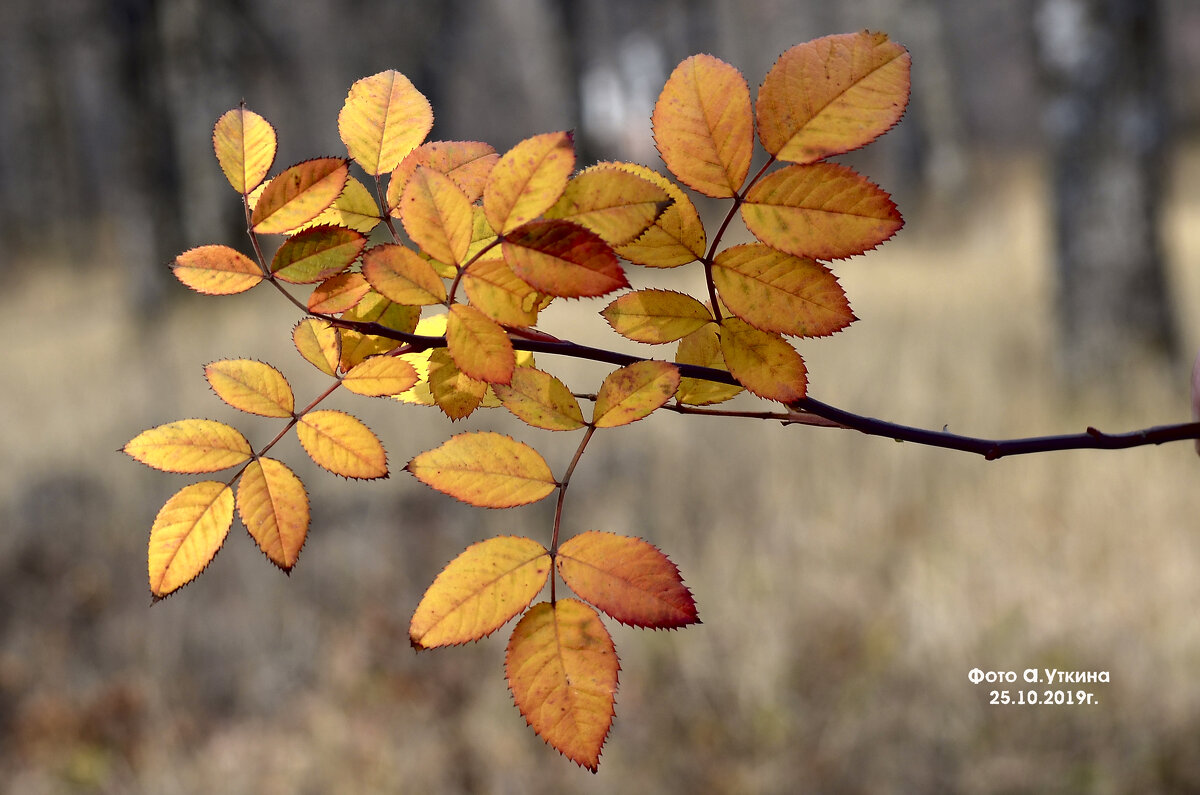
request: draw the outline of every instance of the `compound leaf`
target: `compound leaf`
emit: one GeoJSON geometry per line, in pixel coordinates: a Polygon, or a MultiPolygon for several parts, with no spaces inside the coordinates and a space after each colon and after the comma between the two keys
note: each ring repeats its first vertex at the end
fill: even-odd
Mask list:
{"type": "Polygon", "coordinates": [[[573,137],[570,132],[555,132],[535,136],[521,141],[502,156],[489,173],[483,195],[483,205],[489,225],[499,234],[505,234],[540,216],[556,202],[562,194],[575,164],[573,137]]]}
{"type": "Polygon", "coordinates": [[[277,146],[276,131],[263,117],[247,109],[243,104],[226,112],[215,123],[212,136],[214,152],[221,168],[232,187],[238,192],[244,195],[249,193],[262,182],[274,161],[277,146]]]}
{"type": "Polygon", "coordinates": [[[424,166],[418,166],[407,182],[399,204],[396,209],[409,236],[426,254],[445,263],[460,264],[464,261],[472,239],[473,221],[472,207],[467,197],[448,176],[424,166]]]}
{"type": "Polygon", "coordinates": [[[678,369],[670,363],[652,360],[645,360],[622,367],[610,373],[604,380],[597,394],[592,423],[597,427],[615,427],[631,423],[646,417],[673,397],[679,385],[680,379],[678,369]]]}
{"type": "Polygon", "coordinates": [[[449,310],[446,335],[449,352],[459,369],[469,377],[492,384],[510,382],[515,365],[515,355],[512,343],[507,334],[497,323],[472,306],[455,303],[449,310]]]}
{"type": "Polygon", "coordinates": [[[424,166],[447,176],[459,187],[472,204],[481,198],[487,178],[499,157],[492,145],[481,142],[450,141],[436,141],[422,144],[409,155],[392,171],[387,191],[387,200],[390,211],[398,206],[407,181],[418,166],[424,166]]]}
{"type": "Polygon", "coordinates": [[[427,260],[403,245],[387,243],[374,246],[366,251],[363,256],[362,273],[372,287],[382,295],[398,303],[416,306],[436,304],[444,302],[447,296],[444,283],[427,260]]]}
{"type": "Polygon", "coordinates": [[[571,222],[559,220],[541,220],[531,222],[505,236],[502,251],[505,260],[517,275],[537,290],[548,295],[563,297],[596,297],[629,286],[624,272],[611,248],[596,234],[571,222]]]}
{"type": "Polygon", "coordinates": [[[388,70],[356,81],[351,87],[338,118],[339,133],[351,157],[369,174],[374,176],[391,171],[425,139],[433,125],[433,113],[429,102],[404,75],[394,70],[388,70]]]}
{"type": "Polygon", "coordinates": [[[287,233],[312,220],[329,207],[344,189],[348,175],[348,162],[341,158],[326,157],[311,159],[290,167],[267,183],[255,203],[251,219],[253,231],[260,234],[287,233]]]}
{"type": "MultiPolygon", "coordinates": [[[[365,295],[359,302],[342,314],[342,319],[355,322],[373,322],[394,330],[407,333],[413,331],[419,320],[420,308],[395,302],[372,290],[365,295]]],[[[340,368],[344,373],[369,357],[388,352],[399,346],[399,341],[388,337],[366,334],[342,328],[339,332],[341,340],[340,368]]]]}
{"type": "Polygon", "coordinates": [[[360,272],[351,272],[340,274],[327,278],[313,290],[308,299],[307,307],[310,312],[317,314],[335,314],[343,312],[353,307],[371,290],[371,286],[360,272]]]}
{"type": "Polygon", "coordinates": [[[280,418],[289,418],[293,415],[294,403],[294,394],[286,378],[274,367],[258,361],[244,359],[214,361],[205,367],[205,375],[212,389],[223,401],[237,409],[262,416],[280,418]]]}
{"type": "Polygon", "coordinates": [[[666,268],[687,264],[704,256],[706,249],[706,233],[699,214],[691,200],[680,187],[657,172],[640,165],[629,163],[617,163],[617,167],[637,175],[661,187],[666,193],[671,203],[656,219],[654,223],[636,240],[616,248],[618,254],[630,261],[644,266],[666,268]]]}
{"type": "Polygon", "coordinates": [[[151,529],[148,550],[148,573],[150,590],[156,598],[164,597],[196,578],[206,567],[221,547],[232,525],[234,508],[234,496],[231,488],[226,484],[215,481],[205,481],[185,486],[169,498],[157,515],[151,529]]]}
{"type": "Polygon", "coordinates": [[[271,271],[278,278],[293,284],[317,283],[343,272],[357,259],[366,244],[366,237],[358,231],[338,226],[320,225],[307,228],[291,236],[280,245],[272,259],[271,271]]]}
{"type": "Polygon", "coordinates": [[[779,335],[759,330],[734,317],[725,317],[721,323],[720,341],[722,354],[729,370],[739,382],[751,392],[761,397],[787,404],[804,397],[806,393],[807,376],[803,360],[793,347],[779,335]]]}
{"type": "Polygon", "coordinates": [[[529,609],[513,631],[506,652],[506,676],[517,707],[535,732],[563,755],[592,772],[597,770],[600,753],[612,722],[620,666],[611,637],[597,613],[590,607],[575,599],[567,598],[552,603],[542,602],[529,609]]]}
{"type": "Polygon", "coordinates": [[[417,373],[411,364],[393,356],[373,356],[363,360],[349,369],[341,379],[344,387],[357,394],[374,397],[398,395],[410,389],[418,380],[417,373]]]}
{"type": "Polygon", "coordinates": [[[686,336],[712,320],[712,315],[704,305],[690,296],[675,291],[656,289],[645,289],[627,293],[610,303],[601,313],[613,329],[624,337],[640,342],[654,344],[671,342],[686,336]]]}
{"type": "Polygon", "coordinates": [[[748,84],[736,68],[714,56],[702,54],[688,57],[676,67],[666,82],[655,105],[652,117],[656,145],[668,169],[681,181],[701,193],[718,198],[730,198],[738,193],[748,173],[753,147],[753,120],[748,84]]]}
{"type": "Polygon", "coordinates": [[[179,281],[196,292],[209,295],[229,295],[247,291],[263,280],[263,273],[258,264],[240,252],[225,245],[203,245],[184,252],[177,257],[172,267],[174,274],[179,281]]]}
{"type": "Polygon", "coordinates": [[[295,564],[306,539],[310,517],[309,501],[304,485],[291,469],[281,462],[267,457],[260,457],[248,465],[239,482],[236,498],[238,513],[248,532],[267,557],[283,571],[290,571],[295,564]]]}
{"type": "Polygon", "coordinates": [[[618,621],[631,626],[661,629],[676,628],[699,622],[696,605],[690,591],[684,584],[674,563],[655,546],[641,539],[598,531],[585,531],[569,539],[559,547],[556,563],[558,573],[575,594],[618,621]]]}
{"type": "Polygon", "coordinates": [[[424,483],[463,502],[480,507],[505,508],[537,502],[552,492],[558,486],[546,462],[536,450],[507,436],[492,431],[462,433],[452,437],[435,449],[419,454],[407,464],[406,469],[424,483]]]}
{"type": "Polygon", "coordinates": [[[551,568],[550,555],[541,544],[529,538],[502,535],[469,546],[440,572],[423,596],[412,617],[409,632],[411,644],[418,649],[460,644],[485,638],[523,611],[544,587],[551,568]]]}
{"type": "Polygon", "coordinates": [[[788,49],[768,72],[758,94],[756,109],[759,137],[765,149],[780,160],[807,163],[854,150],[874,140],[900,121],[909,97],[911,58],[902,46],[888,40],[887,34],[866,32],[827,36],[788,49]]]}
{"type": "MultiPolygon", "coordinates": [[[[707,324],[680,340],[675,359],[676,363],[694,365],[722,370],[727,370],[721,347],[719,327],[715,324],[707,324]]],[[[731,399],[742,391],[742,387],[694,378],[682,377],[675,398],[681,403],[693,405],[710,405],[731,399]]]]}
{"type": "Polygon", "coordinates": [[[548,430],[575,430],[585,425],[580,406],[571,391],[558,379],[550,374],[532,367],[515,367],[510,384],[494,384],[493,389],[504,406],[517,417],[531,426],[548,430]]]}
{"type": "Polygon", "coordinates": [[[337,330],[327,321],[315,318],[304,318],[293,328],[293,339],[295,346],[302,357],[319,370],[331,376],[336,374],[341,355],[340,337],[337,330]]]}
{"type": "Polygon", "coordinates": [[[593,231],[613,247],[629,243],[646,231],[669,205],[671,200],[666,190],[660,185],[614,163],[602,163],[588,168],[571,178],[559,200],[544,213],[545,217],[573,221],[593,231]]]}
{"type": "Polygon", "coordinates": [[[338,226],[352,229],[364,235],[369,234],[380,222],[382,218],[374,197],[368,189],[356,178],[349,176],[342,193],[335,198],[332,204],[311,220],[290,231],[294,233],[316,226],[338,226]]]}
{"type": "Polygon", "coordinates": [[[374,433],[359,419],[342,411],[326,409],[311,411],[299,418],[296,428],[297,435],[302,446],[315,463],[330,472],[347,478],[370,479],[386,477],[388,473],[386,454],[382,444],[374,433]]]}
{"type": "Polygon", "coordinates": [[[123,451],[139,462],[161,471],[190,474],[215,472],[243,463],[251,457],[251,449],[248,441],[238,430],[222,422],[204,419],[187,419],[164,424],[141,432],[124,446],[123,451]]]}

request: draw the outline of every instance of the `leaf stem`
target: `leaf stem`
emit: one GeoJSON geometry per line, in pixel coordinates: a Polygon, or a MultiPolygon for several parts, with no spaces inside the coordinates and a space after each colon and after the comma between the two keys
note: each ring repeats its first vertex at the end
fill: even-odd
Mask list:
{"type": "MultiPolygon", "coordinates": [[[[588,443],[592,437],[596,429],[595,425],[588,425],[585,433],[578,446],[574,455],[557,487],[559,492],[556,504],[551,543],[549,551],[552,561],[555,559],[559,543],[562,514],[566,491],[574,471],[588,443]]],[[[551,577],[551,603],[556,602],[555,587],[556,578],[551,577]]]]}

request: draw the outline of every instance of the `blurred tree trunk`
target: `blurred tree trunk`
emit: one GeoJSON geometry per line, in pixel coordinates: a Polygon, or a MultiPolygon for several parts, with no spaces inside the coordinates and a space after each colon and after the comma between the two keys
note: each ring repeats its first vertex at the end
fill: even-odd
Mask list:
{"type": "Polygon", "coordinates": [[[1060,338],[1063,365],[1070,381],[1111,375],[1135,356],[1169,361],[1177,355],[1179,346],[1167,290],[1159,220],[1167,140],[1164,61],[1159,0],[1040,0],[1034,23],[1041,70],[1048,93],[1047,124],[1050,139],[1060,338]]]}

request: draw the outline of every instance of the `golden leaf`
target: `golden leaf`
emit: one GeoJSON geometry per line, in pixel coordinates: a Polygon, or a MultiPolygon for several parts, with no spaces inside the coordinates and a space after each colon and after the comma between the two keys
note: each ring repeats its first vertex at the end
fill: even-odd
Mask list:
{"type": "Polygon", "coordinates": [[[257,285],[263,278],[263,273],[258,264],[236,250],[224,245],[204,245],[189,250],[179,255],[173,265],[173,273],[180,282],[196,292],[211,295],[228,295],[243,292],[257,285]]]}
{"type": "Polygon", "coordinates": [[[236,498],[237,509],[242,522],[259,547],[273,563],[287,572],[294,566],[306,538],[310,517],[309,501],[304,485],[291,469],[281,462],[261,456],[248,465],[239,482],[236,498]]]}
{"type": "Polygon", "coordinates": [[[238,359],[213,362],[205,366],[205,375],[213,391],[227,404],[246,412],[268,417],[291,418],[294,407],[294,394],[286,378],[274,367],[254,360],[238,359]]]}
{"type": "Polygon", "coordinates": [[[302,446],[315,463],[333,473],[347,478],[370,479],[386,477],[388,473],[385,450],[377,437],[360,419],[339,410],[315,410],[301,416],[296,426],[296,432],[302,446]]]}
{"type": "Polygon", "coordinates": [[[189,419],[172,422],[143,431],[125,445],[123,451],[139,462],[162,471],[190,474],[216,472],[242,463],[250,458],[252,452],[248,441],[238,430],[222,422],[204,419],[189,419]]]}
{"type": "Polygon", "coordinates": [[[244,104],[223,114],[213,126],[213,148],[219,164],[228,181],[235,190],[244,195],[250,193],[265,177],[274,161],[277,144],[275,130],[263,117],[245,108],[244,104]]]}
{"type": "Polygon", "coordinates": [[[348,178],[348,162],[340,158],[315,158],[290,167],[267,183],[254,206],[251,221],[253,231],[260,234],[288,233],[312,220],[329,207],[342,192],[348,178]]]}
{"type": "Polygon", "coordinates": [[[667,362],[648,360],[627,365],[612,372],[605,378],[597,394],[593,417],[594,427],[615,427],[631,423],[646,417],[673,397],[679,385],[680,378],[677,367],[667,362]]]}
{"type": "Polygon", "coordinates": [[[506,234],[540,216],[556,202],[563,193],[575,163],[572,133],[556,132],[536,136],[523,140],[504,154],[490,171],[483,194],[483,205],[489,225],[499,234],[506,234]]]}
{"type": "Polygon", "coordinates": [[[338,118],[339,133],[351,157],[371,176],[389,172],[425,139],[433,124],[433,113],[429,102],[403,74],[392,69],[358,80],[352,85],[338,118]]]}
{"type": "Polygon", "coordinates": [[[207,566],[223,544],[232,525],[234,506],[233,491],[227,484],[214,481],[204,481],[183,487],[166,502],[156,517],[151,529],[148,550],[148,573],[150,590],[156,598],[164,597],[196,578],[207,566]]]}
{"type": "Polygon", "coordinates": [[[406,469],[424,483],[463,502],[480,507],[505,508],[537,502],[552,492],[558,486],[546,462],[536,450],[507,436],[485,431],[465,433],[454,436],[435,449],[419,454],[408,463],[406,469]]]}

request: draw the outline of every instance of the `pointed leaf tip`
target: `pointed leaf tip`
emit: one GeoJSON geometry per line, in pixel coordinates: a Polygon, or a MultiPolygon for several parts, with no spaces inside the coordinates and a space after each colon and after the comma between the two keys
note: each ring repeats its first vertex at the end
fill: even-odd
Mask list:
{"type": "Polygon", "coordinates": [[[391,171],[425,139],[433,124],[433,111],[427,99],[406,76],[394,70],[389,70],[358,80],[352,85],[338,118],[339,133],[351,157],[369,174],[374,176],[391,171]]]}
{"type": "Polygon", "coordinates": [[[463,502],[480,507],[505,508],[537,502],[551,493],[557,484],[544,458],[531,447],[494,431],[464,433],[454,436],[435,449],[419,454],[408,463],[406,469],[424,483],[463,502]]]}
{"type": "Polygon", "coordinates": [[[195,579],[206,568],[223,544],[232,525],[234,506],[233,490],[226,484],[215,481],[205,481],[184,486],[164,504],[152,525],[148,549],[148,574],[151,593],[157,598],[162,598],[195,579]]]}

